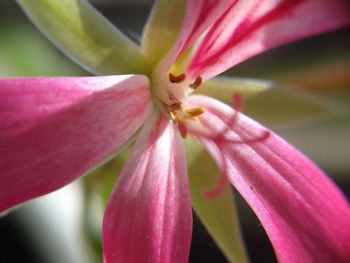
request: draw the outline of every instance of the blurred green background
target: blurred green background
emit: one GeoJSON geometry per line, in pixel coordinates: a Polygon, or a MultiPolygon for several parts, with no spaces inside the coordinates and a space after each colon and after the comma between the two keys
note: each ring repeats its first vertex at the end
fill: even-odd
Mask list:
{"type": "MultiPolygon", "coordinates": [[[[283,107],[268,97],[261,97],[263,112],[261,116],[257,113],[254,118],[272,128],[314,160],[335,180],[345,193],[350,194],[350,103],[350,28],[340,30],[300,41],[273,50],[244,62],[225,73],[234,76],[273,80],[295,86],[317,96],[324,96],[341,110],[334,115],[298,123],[292,123],[280,125],[270,125],[263,116],[278,111],[283,107]]],[[[97,199],[89,196],[89,210],[84,209],[84,188],[89,187],[80,180],[78,183],[64,190],[64,194],[55,193],[50,197],[35,201],[18,209],[6,216],[0,218],[0,262],[101,262],[99,237],[100,223],[103,208],[97,199]],[[51,230],[61,227],[73,230],[69,231],[51,230]],[[57,216],[48,216],[54,209],[57,216]]],[[[61,76],[90,75],[67,58],[46,39],[30,22],[13,0],[0,0],[0,77],[61,76]]],[[[131,38],[137,42],[151,7],[152,1],[130,1],[92,1],[97,8],[131,38]]],[[[274,262],[274,256],[271,247],[261,226],[243,200],[237,195],[237,201],[242,221],[243,234],[252,262],[274,262]]],[[[190,262],[227,262],[198,221],[195,217],[190,262]]]]}

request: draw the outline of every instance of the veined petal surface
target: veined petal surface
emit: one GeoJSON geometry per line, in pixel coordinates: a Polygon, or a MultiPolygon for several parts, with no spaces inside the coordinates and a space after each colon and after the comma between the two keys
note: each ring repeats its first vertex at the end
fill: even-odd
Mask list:
{"type": "MultiPolygon", "coordinates": [[[[164,68],[166,72],[182,52],[193,44],[199,37],[206,30],[214,23],[218,20],[223,13],[237,2],[237,0],[222,0],[218,1],[214,0],[186,0],[183,7],[173,10],[174,13],[178,13],[183,19],[175,21],[180,24],[176,26],[177,37],[169,47],[171,48],[169,52],[162,61],[159,67],[164,68]]],[[[170,8],[163,4],[164,8],[170,8]]],[[[160,8],[157,13],[163,11],[160,8]]],[[[174,1],[166,0],[169,2],[176,2],[174,1]]],[[[163,0],[158,2],[164,2],[163,0]]],[[[178,2],[176,6],[179,6],[178,2]]],[[[162,21],[160,19],[158,23],[162,21]]]]}
{"type": "Polygon", "coordinates": [[[115,153],[133,134],[144,122],[150,111],[150,96],[148,87],[149,83],[147,77],[134,75],[124,75],[126,76],[61,78],[0,79],[0,212],[27,200],[55,190],[69,183],[76,178],[84,174],[115,153]]]}
{"type": "Polygon", "coordinates": [[[93,8],[88,1],[82,0],[17,0],[18,3],[39,29],[58,47],[68,56],[84,68],[94,74],[99,75],[106,75],[136,73],[146,74],[149,69],[146,61],[140,49],[93,8]]]}
{"type": "Polygon", "coordinates": [[[201,42],[191,62],[188,67],[188,75],[194,77],[201,75],[204,79],[208,79],[245,60],[250,57],[275,47],[302,38],[324,32],[337,29],[350,24],[350,2],[347,0],[337,0],[333,1],[323,0],[277,0],[269,1],[249,0],[247,1],[239,1],[226,10],[225,14],[212,26],[201,42]]]}
{"type": "Polygon", "coordinates": [[[350,256],[350,210],[348,202],[333,183],[308,159],[286,142],[270,131],[268,136],[266,136],[267,129],[241,114],[236,114],[232,108],[213,99],[201,96],[192,96],[191,103],[206,108],[206,113],[201,116],[202,125],[211,133],[195,132],[218,165],[252,208],[262,223],[274,247],[279,262],[349,262],[350,256]]]}
{"type": "Polygon", "coordinates": [[[154,114],[146,123],[122,172],[113,191],[106,209],[103,225],[103,242],[105,263],[125,262],[132,263],[144,262],[175,263],[187,262],[189,253],[192,227],[192,220],[186,161],[181,137],[171,124],[164,117],[154,114]]]}

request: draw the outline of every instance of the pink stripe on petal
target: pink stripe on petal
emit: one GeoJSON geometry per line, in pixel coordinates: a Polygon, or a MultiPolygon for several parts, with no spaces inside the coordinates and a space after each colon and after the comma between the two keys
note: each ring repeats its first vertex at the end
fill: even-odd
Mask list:
{"type": "Polygon", "coordinates": [[[82,175],[115,153],[143,123],[150,111],[150,95],[148,87],[148,79],[143,76],[111,76],[109,77],[53,78],[7,79],[0,80],[0,212],[34,197],[56,190],[82,175]]]}
{"type": "Polygon", "coordinates": [[[172,262],[179,263],[188,261],[192,227],[192,219],[186,163],[182,141],[176,129],[163,117],[154,115],[146,123],[136,143],[132,154],[124,167],[110,198],[105,214],[103,225],[103,239],[104,257],[106,263],[122,262],[135,263],[141,262],[166,263],[172,262]]]}
{"type": "Polygon", "coordinates": [[[279,262],[325,262],[350,262],[350,211],[349,204],[336,186],[308,159],[286,142],[270,131],[270,136],[259,139],[266,129],[259,124],[240,114],[233,124],[229,121],[236,116],[233,109],[215,100],[201,96],[192,96],[191,103],[206,108],[206,113],[201,116],[203,126],[217,134],[222,130],[221,139],[212,139],[208,136],[198,136],[223,172],[252,208],[260,220],[273,244],[279,262]],[[229,142],[233,138],[240,138],[241,142],[229,142]],[[255,142],[243,143],[251,138],[256,138],[255,142]],[[231,123],[229,128],[226,123],[231,123]]]}
{"type": "MultiPolygon", "coordinates": [[[[201,34],[220,18],[221,15],[228,9],[235,5],[238,0],[223,0],[219,1],[215,0],[204,0],[200,1],[196,0],[187,0],[187,6],[184,26],[183,27],[184,31],[188,33],[184,48],[186,48],[194,43],[201,34]],[[187,25],[192,23],[193,27],[187,29],[187,25]],[[191,31],[187,30],[190,29],[191,31]]],[[[183,37],[183,35],[179,38],[183,37]]]]}
{"type": "Polygon", "coordinates": [[[211,28],[199,46],[193,59],[188,68],[188,74],[193,77],[201,75],[204,79],[208,79],[249,58],[255,55],[280,45],[284,44],[309,36],[336,29],[350,24],[350,2],[347,0],[287,0],[265,1],[240,1],[230,8],[225,13],[211,28]]]}
{"type": "Polygon", "coordinates": [[[183,51],[194,43],[202,33],[206,30],[221,16],[224,11],[237,2],[237,0],[219,0],[221,1],[213,0],[186,0],[186,6],[184,19],[181,31],[177,40],[173,47],[167,56],[162,60],[161,67],[164,68],[169,69],[172,64],[176,59],[183,51]]]}

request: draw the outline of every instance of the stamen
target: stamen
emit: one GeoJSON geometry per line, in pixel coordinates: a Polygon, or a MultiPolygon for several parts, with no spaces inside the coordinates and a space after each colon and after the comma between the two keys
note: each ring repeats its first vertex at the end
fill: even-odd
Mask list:
{"type": "Polygon", "coordinates": [[[171,120],[175,123],[179,122],[178,121],[178,119],[176,115],[172,112],[170,112],[170,114],[171,120]]]}
{"type": "Polygon", "coordinates": [[[169,106],[171,111],[177,111],[182,110],[182,103],[180,102],[176,102],[174,103],[169,106]]]}
{"type": "Polygon", "coordinates": [[[195,89],[199,88],[201,86],[202,82],[203,81],[201,76],[198,76],[194,81],[193,83],[189,85],[190,88],[195,89]]]}
{"type": "Polygon", "coordinates": [[[196,117],[204,113],[205,110],[203,109],[205,108],[199,107],[195,108],[193,108],[187,109],[185,110],[186,114],[187,114],[191,117],[196,117]]]}
{"type": "Polygon", "coordinates": [[[187,134],[188,134],[186,125],[182,122],[179,122],[177,123],[180,134],[183,139],[186,139],[187,138],[187,134]]]}
{"type": "Polygon", "coordinates": [[[232,102],[233,108],[234,109],[237,111],[242,112],[243,106],[243,99],[241,94],[239,93],[234,93],[231,98],[232,102]]]}
{"type": "Polygon", "coordinates": [[[188,132],[187,126],[187,122],[190,121],[194,121],[200,124],[200,122],[198,116],[204,113],[204,108],[200,107],[185,109],[184,108],[182,103],[180,102],[176,102],[170,105],[165,105],[167,106],[171,121],[175,124],[176,124],[182,138],[186,140],[188,132]]]}
{"type": "Polygon", "coordinates": [[[170,82],[175,83],[179,83],[183,82],[186,78],[186,74],[184,73],[182,73],[178,75],[174,75],[171,73],[169,73],[169,78],[170,82]]]}
{"type": "MultiPolygon", "coordinates": [[[[267,139],[271,135],[271,131],[265,130],[261,131],[257,134],[249,129],[247,131],[239,122],[239,112],[242,108],[243,102],[242,96],[239,94],[234,94],[232,97],[233,107],[235,110],[231,116],[228,116],[218,113],[218,117],[224,121],[225,125],[221,131],[215,131],[215,126],[210,132],[210,125],[206,125],[207,123],[204,118],[204,126],[208,126],[206,130],[202,129],[192,129],[199,126],[191,126],[190,128],[191,132],[195,134],[214,141],[218,144],[222,143],[245,144],[250,144],[262,142],[267,139]],[[238,136],[238,138],[231,138],[230,133],[232,132],[238,136]]],[[[188,116],[194,118],[196,117],[188,116]]]]}

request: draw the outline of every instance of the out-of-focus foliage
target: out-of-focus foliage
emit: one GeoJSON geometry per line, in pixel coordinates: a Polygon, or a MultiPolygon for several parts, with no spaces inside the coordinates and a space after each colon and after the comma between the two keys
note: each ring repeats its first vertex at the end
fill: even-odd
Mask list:
{"type": "Polygon", "coordinates": [[[10,77],[19,76],[23,77],[38,76],[60,76],[79,75],[84,74],[84,71],[80,69],[69,60],[59,51],[49,43],[33,25],[21,20],[14,24],[15,19],[3,18],[0,17],[0,77],[10,77]]]}

